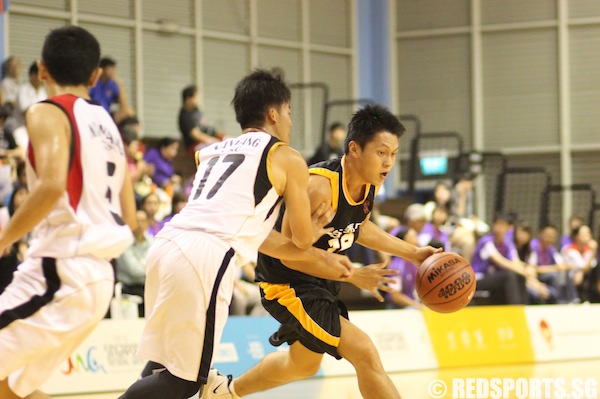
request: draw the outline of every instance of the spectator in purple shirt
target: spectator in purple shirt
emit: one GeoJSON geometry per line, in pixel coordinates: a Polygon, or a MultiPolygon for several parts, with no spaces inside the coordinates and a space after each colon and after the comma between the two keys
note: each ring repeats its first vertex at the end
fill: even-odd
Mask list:
{"type": "Polygon", "coordinates": [[[176,157],[180,144],[178,140],[168,137],[166,137],[160,140],[158,147],[149,149],[144,156],[144,160],[146,163],[154,165],[154,174],[151,176],[153,181],[160,187],[164,189],[171,185],[176,187],[178,189],[181,182],[181,178],[175,174],[173,163],[173,159],[176,157]]]}
{"type": "Polygon", "coordinates": [[[432,239],[442,243],[442,247],[446,250],[450,249],[449,237],[446,231],[446,223],[449,216],[448,209],[439,205],[433,209],[431,221],[426,223],[419,235],[419,240],[424,240],[421,242],[427,242],[427,245],[431,245],[432,239]]]}
{"type": "Polygon", "coordinates": [[[556,293],[557,302],[562,303],[569,302],[571,289],[570,287],[568,271],[570,267],[565,261],[555,246],[558,240],[558,231],[556,227],[552,225],[546,225],[539,230],[537,238],[531,241],[531,253],[526,263],[536,266],[538,279],[553,289],[556,293]]]}
{"type": "Polygon", "coordinates": [[[478,241],[472,261],[472,265],[477,277],[477,291],[488,291],[493,304],[523,304],[527,303],[526,278],[526,267],[519,259],[514,243],[506,238],[506,234],[512,226],[512,217],[508,215],[498,214],[494,219],[492,227],[492,233],[484,236],[478,241]]]}
{"type": "MultiPolygon", "coordinates": [[[[396,281],[396,283],[388,285],[396,291],[387,294],[387,301],[391,304],[390,308],[400,308],[411,307],[420,309],[424,306],[418,301],[416,293],[416,277],[418,268],[407,260],[399,257],[392,257],[388,268],[398,270],[399,274],[393,277],[396,281]]],[[[401,226],[391,231],[391,234],[415,246],[418,242],[416,230],[406,226],[401,226]]]]}

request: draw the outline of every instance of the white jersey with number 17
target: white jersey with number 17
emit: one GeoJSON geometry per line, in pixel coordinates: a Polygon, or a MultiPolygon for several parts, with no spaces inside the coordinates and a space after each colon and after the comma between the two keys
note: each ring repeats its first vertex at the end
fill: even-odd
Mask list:
{"type": "Polygon", "coordinates": [[[281,198],[277,193],[269,177],[270,159],[273,150],[284,143],[262,131],[246,132],[239,137],[226,140],[209,146],[196,153],[198,166],[191,194],[185,208],[171,220],[157,236],[168,235],[171,229],[183,229],[191,232],[198,231],[211,234],[227,242],[236,252],[239,258],[238,265],[255,257],[259,247],[273,227],[279,213],[281,198]]]}

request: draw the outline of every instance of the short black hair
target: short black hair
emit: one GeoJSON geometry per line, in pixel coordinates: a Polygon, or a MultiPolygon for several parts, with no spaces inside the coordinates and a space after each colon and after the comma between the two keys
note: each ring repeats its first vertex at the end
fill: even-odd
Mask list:
{"type": "Polygon", "coordinates": [[[109,57],[103,57],[99,62],[99,66],[100,68],[104,68],[112,66],[116,66],[116,61],[113,59],[109,57]]]}
{"type": "Polygon", "coordinates": [[[30,76],[35,74],[36,75],[37,75],[39,71],[36,60],[30,65],[29,70],[29,72],[28,72],[30,76]]]}
{"type": "Polygon", "coordinates": [[[494,215],[493,222],[494,223],[498,221],[504,221],[511,225],[514,225],[516,219],[516,215],[514,213],[510,212],[498,212],[494,215]]]}
{"type": "Polygon", "coordinates": [[[266,120],[266,116],[267,112],[270,107],[279,107],[286,103],[289,104],[291,97],[290,89],[284,81],[281,75],[265,70],[256,70],[246,76],[236,85],[234,98],[231,102],[234,108],[236,115],[236,119],[242,129],[253,127],[257,128],[263,126],[266,120]]]}
{"type": "Polygon", "coordinates": [[[127,126],[139,125],[141,123],[140,122],[137,116],[134,115],[123,118],[119,123],[118,126],[119,130],[127,126]]]}
{"type": "Polygon", "coordinates": [[[365,146],[377,133],[386,132],[390,132],[399,138],[405,133],[406,129],[396,116],[391,113],[386,107],[379,105],[366,105],[354,114],[348,126],[348,131],[344,145],[344,152],[347,154],[349,150],[349,144],[352,140],[359,145],[362,150],[365,146]]]}
{"type": "Polygon", "coordinates": [[[181,94],[182,98],[182,102],[184,102],[189,98],[193,97],[197,93],[198,89],[196,85],[191,85],[187,86],[183,89],[181,94]]]}
{"type": "Polygon", "coordinates": [[[331,123],[328,128],[328,132],[331,133],[338,129],[345,129],[345,128],[344,124],[338,121],[331,123]]]}
{"type": "Polygon", "coordinates": [[[87,85],[93,72],[98,66],[100,55],[100,45],[96,38],[88,31],[80,27],[68,25],[51,31],[46,37],[42,50],[42,59],[52,78],[60,85],[87,85]]]}
{"type": "Polygon", "coordinates": [[[159,149],[165,148],[177,142],[179,142],[179,140],[171,137],[164,137],[159,141],[158,146],[159,149]]]}
{"type": "Polygon", "coordinates": [[[119,130],[124,143],[127,146],[133,142],[133,141],[138,140],[138,135],[136,129],[131,125],[125,125],[121,127],[120,126],[119,130]]]}

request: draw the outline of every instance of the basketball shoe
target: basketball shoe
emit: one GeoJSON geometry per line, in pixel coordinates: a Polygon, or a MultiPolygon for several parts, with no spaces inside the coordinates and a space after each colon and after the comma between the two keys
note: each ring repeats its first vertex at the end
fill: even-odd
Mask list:
{"type": "Polygon", "coordinates": [[[204,387],[201,399],[241,399],[235,392],[232,392],[232,388],[231,386],[233,379],[232,375],[224,375],[215,369],[211,369],[209,372],[207,383],[204,387]]]}

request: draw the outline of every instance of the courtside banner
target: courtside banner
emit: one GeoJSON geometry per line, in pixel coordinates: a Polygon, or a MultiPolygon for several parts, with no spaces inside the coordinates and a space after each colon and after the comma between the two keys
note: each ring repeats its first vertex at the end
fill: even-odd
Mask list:
{"type": "Polygon", "coordinates": [[[42,391],[51,395],[81,393],[117,391],[123,391],[136,381],[145,365],[146,361],[136,356],[136,352],[138,347],[145,322],[143,319],[121,320],[104,319],[86,340],[63,364],[41,388],[42,391]]]}
{"type": "MultiPolygon", "coordinates": [[[[436,369],[438,366],[422,311],[416,310],[379,310],[375,311],[353,311],[349,313],[350,321],[366,333],[371,339],[378,350],[385,370],[389,372],[430,369],[436,369]]],[[[325,356],[322,365],[320,375],[327,376],[354,375],[355,371],[351,364],[345,360],[337,360],[330,356],[325,356]]]]}
{"type": "Polygon", "coordinates": [[[574,304],[570,305],[529,306],[525,310],[526,317],[529,328],[536,361],[546,361],[600,358],[600,304],[574,304]]]}
{"type": "Polygon", "coordinates": [[[269,337],[278,329],[280,325],[276,320],[269,316],[254,316],[250,317],[240,316],[230,316],[227,321],[221,340],[213,359],[213,367],[225,374],[230,374],[238,376],[262,359],[266,354],[280,350],[288,350],[288,345],[284,344],[279,347],[273,347],[268,341],[269,337]]]}
{"type": "Polygon", "coordinates": [[[470,366],[495,364],[528,363],[534,360],[533,352],[523,306],[486,306],[484,307],[468,307],[457,312],[448,314],[441,314],[426,309],[423,313],[433,347],[440,367],[470,366]]]}

